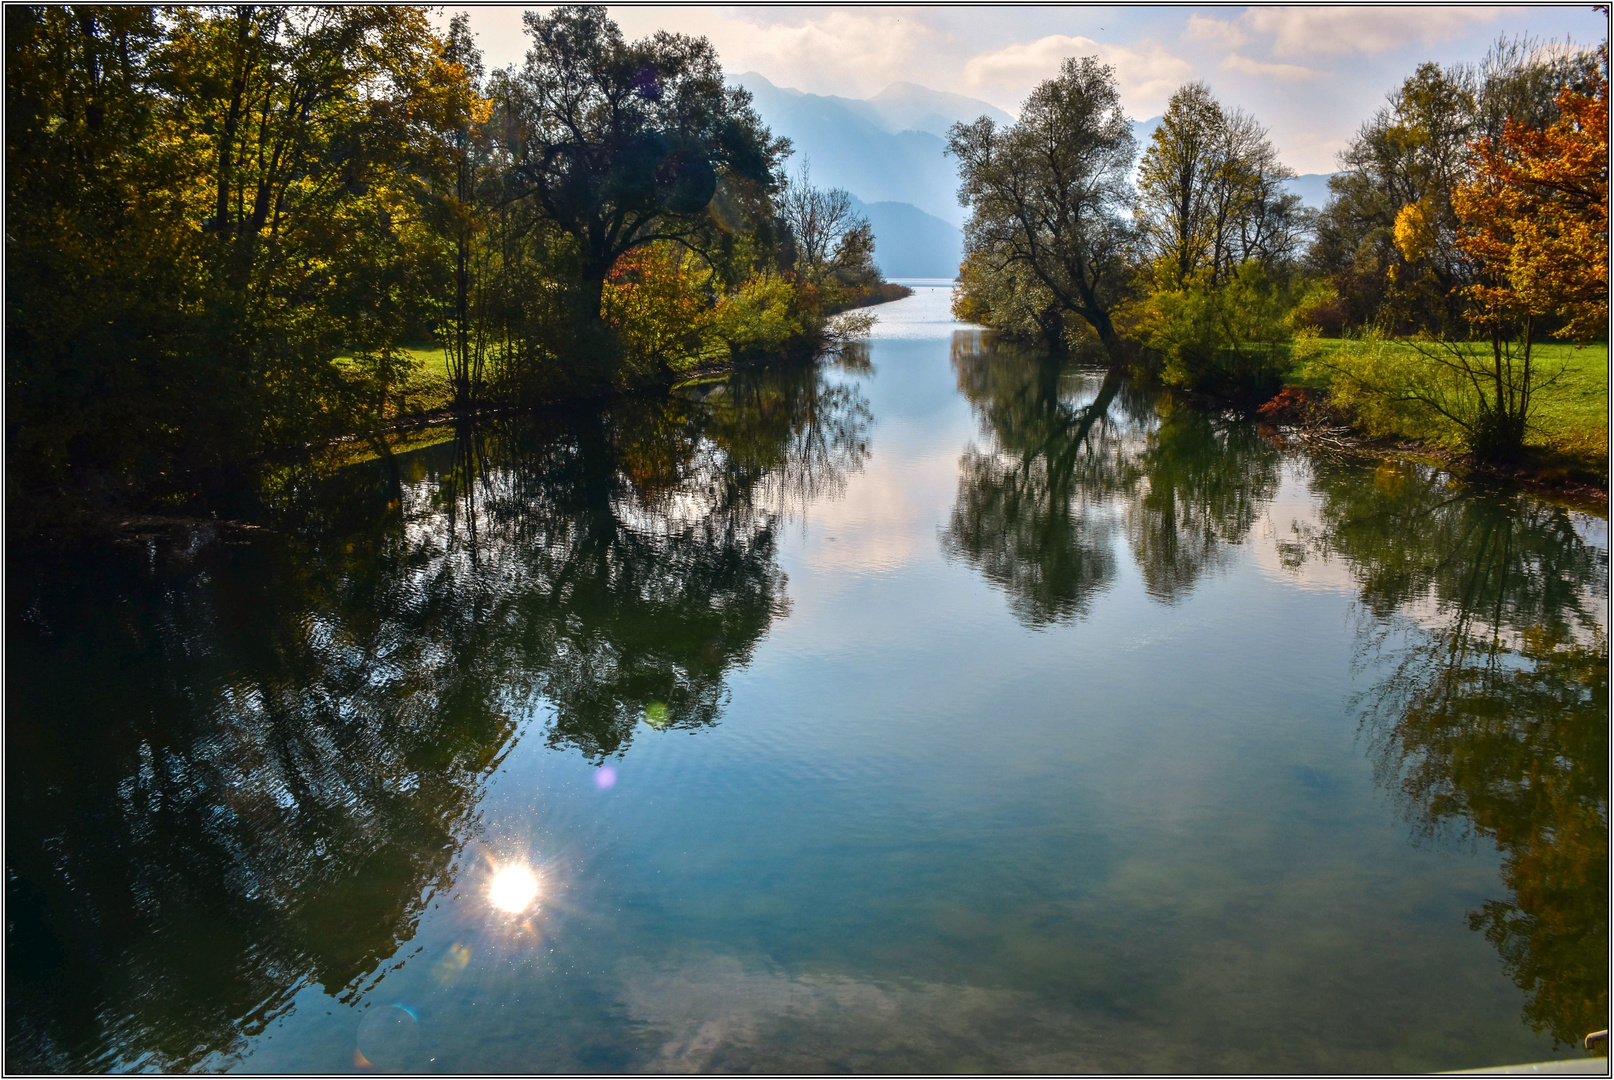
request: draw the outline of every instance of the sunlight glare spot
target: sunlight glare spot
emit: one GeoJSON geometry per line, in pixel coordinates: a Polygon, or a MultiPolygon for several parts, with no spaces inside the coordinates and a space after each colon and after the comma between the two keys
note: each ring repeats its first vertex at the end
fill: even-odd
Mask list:
{"type": "Polygon", "coordinates": [[[539,887],[537,879],[529,868],[519,865],[511,865],[499,870],[494,876],[489,888],[489,899],[495,907],[510,913],[521,913],[535,900],[539,887]]]}

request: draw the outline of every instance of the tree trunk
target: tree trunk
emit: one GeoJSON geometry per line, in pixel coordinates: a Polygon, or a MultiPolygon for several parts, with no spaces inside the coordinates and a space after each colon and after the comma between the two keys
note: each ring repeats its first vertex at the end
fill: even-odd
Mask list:
{"type": "Polygon", "coordinates": [[[1118,335],[1108,312],[1102,311],[1095,311],[1083,314],[1093,328],[1110,359],[1112,368],[1119,368],[1130,360],[1130,352],[1126,346],[1126,342],[1118,335]]]}
{"type": "Polygon", "coordinates": [[[221,233],[225,231],[229,222],[228,201],[231,189],[234,143],[240,119],[248,65],[248,50],[253,12],[252,6],[244,6],[237,11],[236,63],[230,86],[230,99],[218,146],[215,227],[221,233]]]}

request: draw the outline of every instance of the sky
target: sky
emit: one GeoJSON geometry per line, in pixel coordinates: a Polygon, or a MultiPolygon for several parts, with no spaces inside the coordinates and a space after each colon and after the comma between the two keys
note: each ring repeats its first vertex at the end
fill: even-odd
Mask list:
{"type": "MultiPolygon", "coordinates": [[[[1064,57],[1095,55],[1115,69],[1127,113],[1140,121],[1160,114],[1178,85],[1203,79],[1226,106],[1242,108],[1267,126],[1284,162],[1300,173],[1332,172],[1338,150],[1419,63],[1478,61],[1500,35],[1521,35],[1594,47],[1607,39],[1608,17],[1584,4],[1543,6],[1145,7],[611,6],[610,13],[630,39],[662,29],[710,38],[730,75],[754,70],[778,86],[855,98],[868,97],[899,81],[978,98],[1015,114],[1032,87],[1055,74],[1064,57]]],[[[447,7],[440,21],[467,10],[490,68],[521,62],[526,49],[521,7],[447,7]]]]}

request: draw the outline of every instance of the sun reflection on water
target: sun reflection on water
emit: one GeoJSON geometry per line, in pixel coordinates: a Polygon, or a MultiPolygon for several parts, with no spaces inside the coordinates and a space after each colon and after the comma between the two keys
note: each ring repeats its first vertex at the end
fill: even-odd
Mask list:
{"type": "Polygon", "coordinates": [[[494,907],[512,914],[518,914],[526,910],[536,900],[539,889],[539,882],[532,870],[522,864],[511,864],[498,869],[489,885],[488,896],[494,907]]]}

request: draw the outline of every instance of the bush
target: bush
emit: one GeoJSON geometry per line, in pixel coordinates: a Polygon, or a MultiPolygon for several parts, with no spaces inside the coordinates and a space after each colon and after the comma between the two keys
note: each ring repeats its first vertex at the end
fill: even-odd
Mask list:
{"type": "Polygon", "coordinates": [[[712,314],[711,327],[715,338],[726,346],[731,356],[778,352],[805,333],[806,327],[799,306],[797,291],[787,282],[776,276],[752,275],[734,292],[720,298],[712,314]]]}
{"type": "MultiPolygon", "coordinates": [[[[1296,287],[1275,284],[1265,269],[1253,260],[1241,266],[1231,280],[1217,287],[1196,280],[1183,289],[1157,290],[1129,313],[1139,340],[1160,357],[1162,379],[1171,385],[1252,405],[1270,398],[1296,363],[1296,287]]],[[[1308,330],[1298,335],[1301,341],[1316,334],[1308,330]]]]}
{"type": "Polygon", "coordinates": [[[1358,425],[1372,435],[1416,439],[1493,461],[1506,461],[1520,453],[1535,404],[1535,393],[1551,384],[1557,376],[1540,379],[1528,345],[1499,341],[1464,342],[1425,336],[1408,340],[1391,340],[1373,330],[1310,363],[1311,372],[1329,378],[1334,401],[1354,414],[1358,425]]]}

